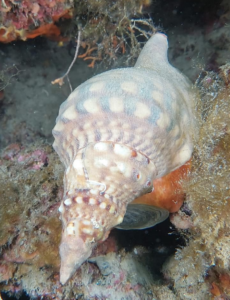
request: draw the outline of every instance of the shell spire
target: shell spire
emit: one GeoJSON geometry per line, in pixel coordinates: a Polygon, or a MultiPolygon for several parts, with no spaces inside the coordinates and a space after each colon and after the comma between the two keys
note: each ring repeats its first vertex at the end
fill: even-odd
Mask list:
{"type": "Polygon", "coordinates": [[[62,214],[63,230],[62,239],[60,247],[61,262],[60,281],[64,284],[73,273],[90,255],[94,246],[98,241],[102,241],[106,239],[111,229],[122,222],[126,211],[127,204],[135,198],[145,193],[152,188],[151,179],[154,175],[155,167],[146,157],[127,146],[109,142],[98,142],[88,146],[77,155],[71,166],[67,168],[64,179],[65,191],[65,195],[64,200],[59,209],[62,214]],[[122,191],[120,185],[121,180],[124,183],[122,191]],[[132,172],[136,169],[136,173],[132,172]]]}
{"type": "MultiPolygon", "coordinates": [[[[112,228],[122,223],[126,213],[127,206],[135,199],[151,190],[153,180],[159,178],[181,166],[190,159],[193,148],[193,137],[196,131],[196,124],[193,111],[194,105],[194,94],[189,80],[169,64],[167,58],[168,43],[165,35],[158,33],[151,37],[143,49],[134,68],[128,68],[112,70],[93,77],[75,89],[61,106],[53,133],[55,139],[54,148],[65,165],[64,186],[64,197],[59,209],[61,216],[63,227],[62,239],[60,247],[61,263],[60,280],[63,285],[90,255],[97,243],[105,240],[112,228]]],[[[143,206],[136,206],[124,224],[126,228],[133,228],[133,224],[128,225],[133,215],[139,211],[147,216],[156,215],[157,223],[167,217],[167,213],[157,209],[147,209],[143,206]]]]}

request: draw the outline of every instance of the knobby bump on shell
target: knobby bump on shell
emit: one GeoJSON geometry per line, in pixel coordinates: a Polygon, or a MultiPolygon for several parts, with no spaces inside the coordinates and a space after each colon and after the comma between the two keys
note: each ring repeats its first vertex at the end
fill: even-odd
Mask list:
{"type": "MultiPolygon", "coordinates": [[[[152,180],[159,178],[181,166],[190,159],[193,148],[193,137],[196,132],[196,124],[194,116],[194,92],[188,79],[168,63],[167,56],[168,43],[165,35],[158,33],[151,37],[144,47],[134,67],[117,69],[102,73],[88,80],[73,91],[65,102],[61,105],[58,117],[53,132],[55,138],[54,147],[65,167],[63,200],[59,208],[63,226],[62,239],[60,247],[61,264],[60,281],[64,284],[76,270],[90,255],[97,243],[106,240],[111,229],[123,221],[128,204],[138,197],[152,190],[152,180]]],[[[160,218],[164,219],[166,214],[156,214],[160,218]]],[[[141,214],[146,211],[142,206],[141,214]]]]}

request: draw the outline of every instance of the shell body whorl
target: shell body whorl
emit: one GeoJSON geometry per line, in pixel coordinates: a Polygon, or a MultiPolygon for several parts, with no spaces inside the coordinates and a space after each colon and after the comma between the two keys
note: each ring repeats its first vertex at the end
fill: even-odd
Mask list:
{"type": "Polygon", "coordinates": [[[195,132],[195,121],[193,113],[194,97],[192,89],[188,79],[171,66],[165,58],[167,53],[167,39],[161,34],[157,34],[148,41],[141,54],[135,67],[109,71],[96,76],[79,86],[61,106],[53,134],[55,138],[54,147],[66,168],[64,179],[64,198],[59,210],[62,216],[63,228],[62,242],[60,247],[61,261],[61,283],[65,282],[82,262],[88,258],[97,241],[106,239],[111,228],[122,222],[128,203],[151,189],[153,179],[161,177],[179,167],[190,159],[193,148],[193,143],[192,139],[195,132]],[[148,56],[146,50],[152,42],[156,57],[148,56]],[[158,49],[166,53],[159,62],[158,49]]]}

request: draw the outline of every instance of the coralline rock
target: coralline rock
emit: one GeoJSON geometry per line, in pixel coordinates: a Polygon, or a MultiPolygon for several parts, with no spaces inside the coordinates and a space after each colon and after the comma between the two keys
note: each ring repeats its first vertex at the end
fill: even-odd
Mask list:
{"type": "Polygon", "coordinates": [[[69,11],[73,6],[73,1],[57,0],[50,0],[52,1],[42,0],[32,1],[24,0],[17,4],[13,1],[10,0],[0,1],[0,18],[1,22],[0,31],[0,42],[7,43],[19,39],[25,40],[28,38],[33,38],[39,35],[44,35],[54,37],[60,35],[60,29],[53,23],[64,16],[68,16],[69,11]]]}
{"type": "Polygon", "coordinates": [[[191,215],[190,217],[193,225],[187,233],[183,232],[188,241],[188,245],[183,249],[178,250],[176,256],[170,260],[168,264],[164,266],[164,272],[174,283],[174,287],[179,296],[179,299],[228,299],[229,294],[230,282],[228,279],[230,275],[229,251],[230,247],[229,237],[230,227],[229,216],[230,218],[230,191],[229,187],[230,175],[230,120],[229,116],[230,98],[230,88],[228,84],[228,78],[223,78],[224,75],[228,76],[229,65],[227,64],[221,68],[220,77],[212,73],[206,75],[200,84],[200,88],[204,95],[200,109],[202,116],[199,141],[195,148],[190,179],[184,186],[186,192],[187,198],[186,204],[190,211],[191,215]]]}
{"type": "Polygon", "coordinates": [[[100,271],[104,276],[103,279],[97,282],[90,282],[85,285],[84,291],[84,295],[87,299],[88,296],[90,299],[96,297],[100,299],[109,299],[113,300],[120,299],[139,299],[148,300],[153,299],[153,294],[150,287],[153,280],[152,276],[150,272],[147,267],[142,264],[138,262],[138,256],[131,253],[124,254],[118,255],[112,252],[102,256],[98,256],[89,260],[94,263],[99,267],[100,271]]]}
{"type": "Polygon", "coordinates": [[[206,264],[205,253],[199,252],[195,243],[191,241],[190,245],[181,250],[182,249],[178,249],[176,255],[170,258],[169,261],[164,264],[162,271],[166,280],[173,286],[175,295],[177,300],[194,300],[192,299],[206,300],[211,299],[210,287],[205,280],[205,277],[208,266],[206,264]]]}
{"type": "Polygon", "coordinates": [[[0,271],[1,285],[3,290],[13,290],[11,280],[14,278],[22,278],[22,283],[24,282],[23,277],[26,272],[31,272],[40,268],[47,270],[51,267],[52,273],[59,267],[58,245],[60,240],[60,223],[57,212],[58,199],[62,198],[62,190],[58,187],[58,183],[61,183],[61,175],[63,170],[50,146],[46,145],[42,145],[38,143],[37,145],[26,149],[18,144],[13,144],[3,150],[0,159],[0,249],[1,253],[0,266],[0,271]]]}

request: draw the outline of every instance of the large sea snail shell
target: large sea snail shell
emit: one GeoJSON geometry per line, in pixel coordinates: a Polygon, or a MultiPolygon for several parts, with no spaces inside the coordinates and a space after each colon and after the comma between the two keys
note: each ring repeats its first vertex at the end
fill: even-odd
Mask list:
{"type": "MultiPolygon", "coordinates": [[[[167,59],[167,38],[164,34],[158,33],[151,37],[144,47],[134,67],[111,70],[91,78],[74,90],[60,108],[59,114],[53,132],[55,138],[54,147],[65,167],[64,184],[64,197],[59,209],[63,225],[62,241],[60,247],[61,264],[60,281],[64,284],[81,264],[88,258],[97,243],[106,239],[111,229],[123,222],[128,204],[136,198],[152,189],[153,179],[161,177],[179,167],[190,159],[193,148],[193,136],[195,131],[194,102],[194,94],[189,80],[173,67],[169,63],[167,59]]],[[[156,223],[168,216],[166,212],[155,208],[156,223]]],[[[140,211],[146,212],[145,207],[140,205],[140,211]]],[[[130,222],[126,218],[126,225],[130,222]]]]}

